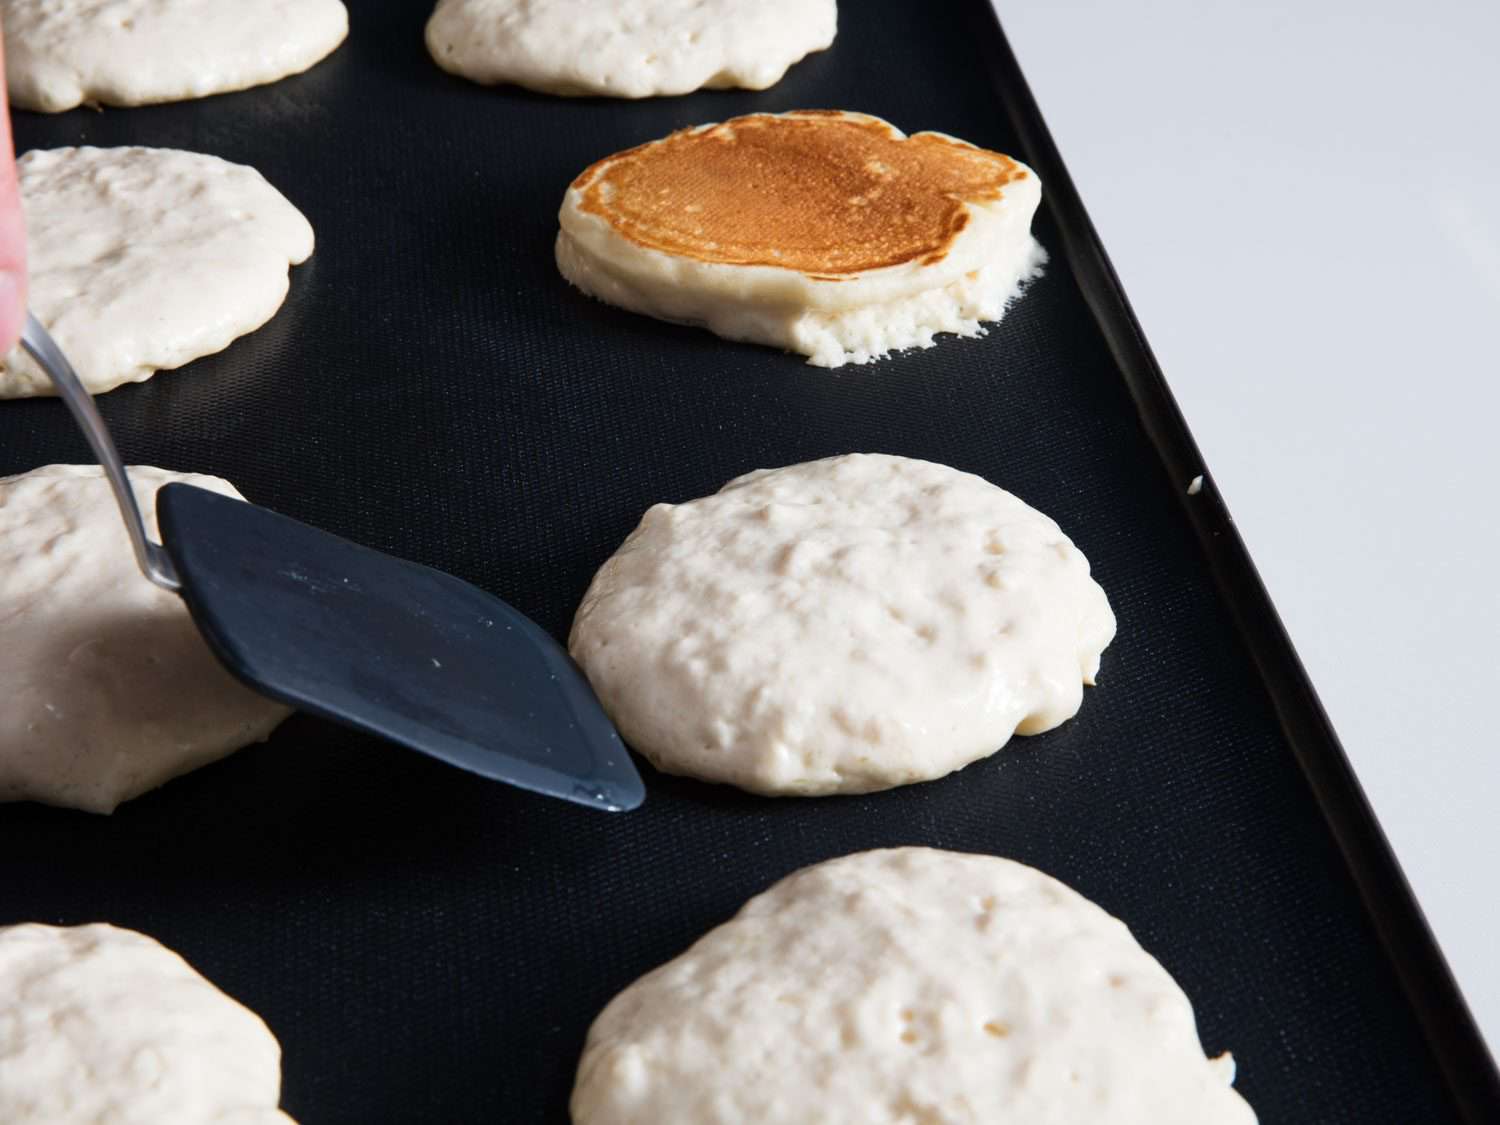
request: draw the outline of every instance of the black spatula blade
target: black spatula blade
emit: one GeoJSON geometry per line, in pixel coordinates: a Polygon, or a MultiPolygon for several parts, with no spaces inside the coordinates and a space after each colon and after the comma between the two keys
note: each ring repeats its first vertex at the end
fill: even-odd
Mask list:
{"type": "Polygon", "coordinates": [[[367,731],[487,777],[603,810],[629,810],[644,801],[644,786],[619,738],[580,671],[550,635],[507,604],[450,575],[374,551],[259,507],[181,483],[170,483],[158,492],[158,516],[164,545],[176,568],[185,601],[198,627],[226,668],[256,691],[306,711],[367,731]]]}

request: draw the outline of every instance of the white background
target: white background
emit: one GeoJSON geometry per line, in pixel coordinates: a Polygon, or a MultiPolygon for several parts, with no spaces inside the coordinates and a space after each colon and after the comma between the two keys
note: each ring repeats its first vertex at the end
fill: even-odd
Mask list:
{"type": "Polygon", "coordinates": [[[1500,688],[1500,251],[1500,0],[1272,0],[993,0],[1025,73],[1194,434],[1493,1051],[1500,1048],[1500,688]]]}

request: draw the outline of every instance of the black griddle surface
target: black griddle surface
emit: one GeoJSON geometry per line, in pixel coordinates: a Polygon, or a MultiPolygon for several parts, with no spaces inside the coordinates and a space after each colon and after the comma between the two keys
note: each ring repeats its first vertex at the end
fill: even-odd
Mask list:
{"type": "MultiPolygon", "coordinates": [[[[1012,856],[1059,877],[1125,920],[1193,998],[1206,1049],[1236,1053],[1241,1090],[1266,1122],[1438,1122],[1456,1119],[1449,1094],[1192,528],[1063,253],[1046,204],[1036,231],[1054,257],[1047,274],[992,335],[837,371],[608,308],[568,288],[552,264],[556,211],[569,179],[598,157],[685,126],[758,110],[847,107],[1027,157],[998,103],[975,24],[917,0],[845,0],[837,43],[764,93],[718,92],[635,103],[557,99],[460,82],[430,63],[422,39],[428,3],[354,0],[348,43],[312,72],[252,91],[163,107],[15,116],[18,147],[140,144],[198,150],[255,166],[310,217],[319,243],[273,322],[220,354],[98,399],[128,461],[225,475],[255,501],[358,541],[450,571],[497,594],[562,638],[591,575],[653,502],[692,499],[742,472],[855,450],[928,458],[981,474],[1055,517],[1090,559],[1119,617],[1119,634],[1077,719],[940,781],[867,797],[771,801],[651,772],[642,811],[608,817],[491,784],[309,717],[294,717],[270,740],[126,805],[109,819],[28,805],[0,808],[0,921],[110,921],[155,935],[267,1020],[285,1047],[284,1107],[303,1123],[561,1121],[587,1024],[609,997],[796,867],[864,848],[916,843],[1012,856]]],[[[53,400],[0,403],[0,473],[88,458],[63,406],[53,400]]]]}

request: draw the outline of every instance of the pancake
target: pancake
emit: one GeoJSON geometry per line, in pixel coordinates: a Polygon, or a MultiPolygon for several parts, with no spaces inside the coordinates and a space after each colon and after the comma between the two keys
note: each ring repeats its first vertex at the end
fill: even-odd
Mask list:
{"type": "MultiPolygon", "coordinates": [[[[273,317],[289,290],[289,265],[304,261],[313,252],[314,234],[305,217],[254,169],[208,155],[171,149],[83,147],[28,151],[17,164],[27,228],[30,308],[55,337],[88,391],[98,394],[218,351],[273,317]]],[[[53,395],[56,391],[44,371],[18,347],[0,360],[0,398],[53,395]]]]}
{"type": "Polygon", "coordinates": [[[1042,191],[1035,173],[1016,160],[939,133],[904,134],[879,118],[840,111],[797,111],[780,115],[756,114],[683,131],[602,159],[573,180],[562,205],[556,255],[562,275],[585,292],[625,308],[668,320],[702,325],[726,338],[764,343],[804,354],[817,366],[870,362],[896,349],[931,345],[936,332],[981,335],[983,323],[997,321],[1046,259],[1029,230],[1042,191]]]}
{"type": "Polygon", "coordinates": [[[684,94],[700,88],[740,87],[763,90],[780,80],[790,66],[809,53],[827,48],[836,36],[836,0],[635,0],[627,5],[594,0],[440,0],[428,23],[425,37],[431,57],[445,70],[483,84],[513,83],[556,96],[598,95],[627,98],[684,94]]]}
{"type": "Polygon", "coordinates": [[[1119,921],[1055,879],[1024,865],[997,857],[909,847],[855,854],[817,864],[779,881],[679,956],[629,986],[607,1005],[589,1030],[571,1101],[572,1125],[763,1125],[767,1123],[855,1123],[870,1125],[1253,1125],[1256,1115],[1232,1088],[1233,1058],[1205,1059],[1188,996],[1119,921]]]}
{"type": "MultiPolygon", "coordinates": [[[[109,485],[98,466],[54,465],[0,480],[0,618],[5,624],[0,666],[6,705],[0,709],[0,801],[31,800],[100,813],[268,735],[292,710],[248,690],[223,669],[198,632],[182,599],[155,586],[139,572],[109,485]]],[[[155,531],[155,495],[163,484],[178,480],[238,498],[236,490],[221,478],[141,467],[128,470],[148,531],[155,531]]]]}
{"type": "Polygon", "coordinates": [[[625,740],[663,771],[736,785],[753,792],[792,796],[866,792],[937,778],[996,752],[1014,733],[1034,734],[1057,726],[1076,713],[1116,627],[1112,611],[1086,560],[1052,520],[981,477],[929,462],[883,455],[849,455],[739,477],[712,496],[678,505],[657,504],[593,579],[574,620],[569,646],[625,740]]]}
{"type": "Polygon", "coordinates": [[[25,923],[0,928],[0,1121],[16,1125],[295,1125],[278,1107],[281,1081],[281,1049],[262,1018],[217,989],[178,955],[144,934],[102,923],[64,927],[25,923]]]}
{"type": "Polygon", "coordinates": [[[0,0],[0,19],[4,28],[6,77],[13,106],[55,113],[86,104],[133,106],[196,98],[258,86],[306,70],[332,52],[347,36],[348,14],[340,0],[101,0],[0,0]]]}

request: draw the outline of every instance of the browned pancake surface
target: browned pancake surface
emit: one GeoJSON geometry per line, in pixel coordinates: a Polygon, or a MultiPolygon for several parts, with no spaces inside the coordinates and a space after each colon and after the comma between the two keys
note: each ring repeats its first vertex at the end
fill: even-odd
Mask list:
{"type": "Polygon", "coordinates": [[[928,133],[895,140],[882,122],[845,117],[834,111],[802,111],[787,115],[745,115],[701,131],[686,130],[598,161],[573,182],[582,194],[581,209],[604,219],[623,237],[650,249],[717,264],[778,266],[815,274],[849,274],[916,261],[928,266],[943,259],[969,220],[964,204],[997,199],[1006,184],[1028,173],[1008,157],[928,133]]]}

